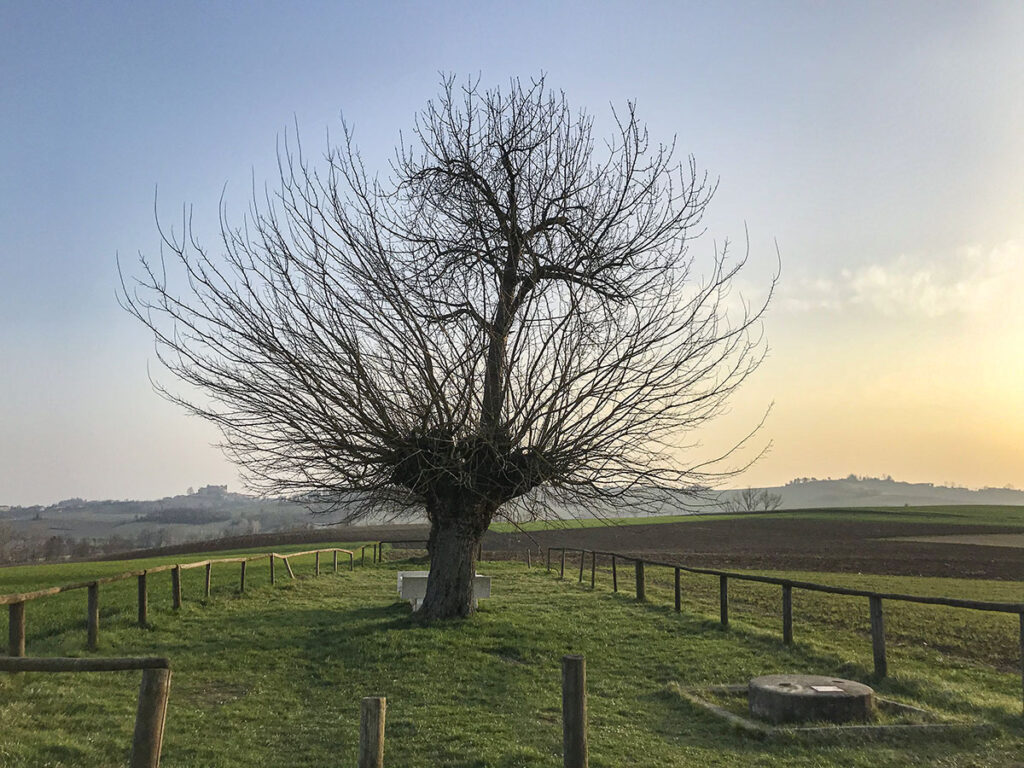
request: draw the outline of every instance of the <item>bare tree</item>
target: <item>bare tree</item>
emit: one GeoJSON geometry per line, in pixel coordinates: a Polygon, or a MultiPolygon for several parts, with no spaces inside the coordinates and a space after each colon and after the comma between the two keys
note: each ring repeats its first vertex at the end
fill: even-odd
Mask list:
{"type": "Polygon", "coordinates": [[[11,525],[4,521],[0,521],[0,563],[6,562],[8,557],[8,551],[13,540],[13,529],[11,525]]]}
{"type": "Polygon", "coordinates": [[[653,144],[629,104],[610,140],[599,145],[589,116],[571,111],[564,97],[538,81],[491,90],[445,78],[440,95],[419,113],[411,137],[400,142],[387,181],[366,173],[349,129],[320,164],[310,163],[294,142],[279,150],[280,188],[254,201],[242,226],[230,226],[222,205],[220,254],[214,255],[195,240],[186,217],[179,237],[162,230],[161,262],[142,260],[143,274],[121,297],[125,306],[154,332],[159,360],[179,378],[206,393],[199,398],[160,387],[162,394],[219,426],[227,453],[241,466],[250,487],[347,510],[351,520],[376,510],[424,509],[430,522],[431,570],[421,616],[430,619],[471,614],[475,546],[496,515],[519,519],[549,504],[635,501],[639,489],[661,494],[705,489],[716,476],[715,465],[687,461],[683,439],[714,417],[764,356],[757,324],[767,303],[726,312],[729,289],[743,261],[714,248],[702,279],[688,250],[715,188],[693,163],[673,160],[673,147],[653,144]],[[184,292],[172,290],[168,268],[183,276],[184,292]]]}
{"type": "Polygon", "coordinates": [[[725,497],[721,503],[723,510],[729,512],[740,512],[773,511],[781,506],[783,499],[782,495],[765,489],[758,489],[748,488],[725,497]]]}

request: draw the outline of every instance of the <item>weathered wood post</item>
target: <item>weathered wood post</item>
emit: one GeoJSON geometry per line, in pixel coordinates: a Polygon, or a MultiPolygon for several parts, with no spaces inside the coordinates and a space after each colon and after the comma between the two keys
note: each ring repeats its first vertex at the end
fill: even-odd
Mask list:
{"type": "Polygon", "coordinates": [[[244,594],[245,588],[246,575],[247,567],[247,561],[243,559],[240,564],[240,586],[239,591],[244,594]]]}
{"type": "Polygon", "coordinates": [[[383,768],[386,704],[386,697],[367,697],[362,699],[361,708],[358,768],[383,768]]]}
{"type": "Polygon", "coordinates": [[[320,576],[320,553],[318,550],[315,554],[315,576],[320,576]]]}
{"type": "Polygon", "coordinates": [[[349,556],[349,561],[350,559],[349,568],[350,572],[354,570],[354,555],[350,551],[349,556]]]}
{"type": "Polygon", "coordinates": [[[526,562],[527,568],[532,568],[532,555],[531,550],[527,547],[526,554],[526,562]]]}
{"type": "Polygon", "coordinates": [[[590,585],[591,589],[595,589],[596,573],[596,560],[597,552],[592,550],[591,567],[591,581],[590,585]]]}
{"type": "Polygon", "coordinates": [[[181,577],[181,572],[180,565],[175,565],[171,572],[172,578],[172,608],[176,610],[181,608],[182,602],[181,577]]]}
{"type": "Polygon", "coordinates": [[[676,612],[681,612],[681,573],[680,568],[676,567],[674,570],[674,608],[676,612]]]}
{"type": "Polygon", "coordinates": [[[365,554],[366,546],[364,545],[361,549],[361,566],[365,566],[365,554]]]}
{"type": "Polygon", "coordinates": [[[617,557],[614,553],[612,556],[612,565],[613,587],[613,592],[617,593],[618,589],[617,574],[617,557]]]}
{"type": "Polygon", "coordinates": [[[129,768],[159,768],[171,677],[171,669],[148,668],[143,670],[129,768]]]}
{"type": "Polygon", "coordinates": [[[25,602],[9,603],[9,630],[8,655],[14,657],[24,657],[26,646],[25,635],[26,631],[25,602]]]}
{"type": "Polygon", "coordinates": [[[636,599],[636,601],[641,602],[646,600],[645,569],[645,562],[639,558],[635,562],[636,599]]]}
{"type": "Polygon", "coordinates": [[[378,549],[379,547],[378,543],[373,543],[373,562],[378,564],[379,560],[379,553],[378,549]]]}
{"type": "Polygon", "coordinates": [[[338,571],[338,551],[334,549],[333,554],[333,572],[336,574],[338,571]]]}
{"type": "Polygon", "coordinates": [[[148,600],[147,575],[144,570],[137,578],[138,606],[138,625],[143,628],[147,626],[148,622],[148,600]]]}
{"type": "Polygon", "coordinates": [[[211,594],[212,578],[212,563],[207,563],[205,567],[204,593],[204,597],[208,600],[211,594]]]}
{"type": "Polygon", "coordinates": [[[1024,707],[1024,612],[1019,613],[1020,633],[1020,659],[1022,683],[1022,707],[1024,707]]]}
{"type": "Polygon", "coordinates": [[[881,597],[871,596],[869,600],[870,619],[874,668],[876,677],[882,678],[886,677],[887,673],[884,620],[881,597]]]}
{"type": "Polygon", "coordinates": [[[276,583],[275,564],[275,557],[273,553],[269,557],[270,582],[272,586],[276,583]]]}
{"type": "Polygon", "coordinates": [[[478,562],[483,560],[483,550],[482,541],[478,542],[477,559],[478,562]]]}
{"type": "Polygon", "coordinates": [[[87,599],[88,606],[87,617],[88,650],[96,650],[98,645],[99,625],[99,587],[98,583],[92,582],[87,589],[88,594],[87,599]]]}
{"type": "Polygon", "coordinates": [[[551,567],[551,548],[548,546],[546,554],[546,571],[550,573],[551,567]]]}
{"type": "Polygon", "coordinates": [[[782,587],[782,612],[783,634],[783,641],[785,645],[791,645],[793,641],[792,596],[792,586],[785,583],[782,587]]]}
{"type": "Polygon", "coordinates": [[[560,574],[559,579],[564,579],[565,561],[565,550],[564,546],[561,550],[560,567],[560,574]]]}
{"type": "Polygon", "coordinates": [[[563,725],[563,768],[588,768],[588,726],[586,688],[586,673],[585,658],[580,655],[567,655],[562,658],[562,703],[563,725]]]}
{"type": "Polygon", "coordinates": [[[729,619],[728,590],[728,577],[723,574],[720,578],[720,623],[722,627],[728,627],[729,619]]]}
{"type": "Polygon", "coordinates": [[[580,557],[579,572],[578,583],[582,583],[583,575],[585,560],[585,550],[581,549],[580,552],[580,557]]]}
{"type": "Polygon", "coordinates": [[[281,558],[285,565],[288,572],[290,578],[294,580],[296,578],[288,557],[283,555],[281,558]]]}

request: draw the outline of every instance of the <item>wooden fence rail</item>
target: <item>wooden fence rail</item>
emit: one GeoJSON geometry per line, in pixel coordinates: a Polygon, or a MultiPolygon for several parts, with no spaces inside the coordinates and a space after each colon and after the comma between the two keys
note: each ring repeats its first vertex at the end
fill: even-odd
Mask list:
{"type": "MultiPolygon", "coordinates": [[[[170,564],[103,577],[91,580],[26,592],[0,595],[0,605],[8,605],[8,639],[7,652],[9,657],[24,657],[26,652],[26,603],[73,590],[84,589],[88,592],[86,616],[88,650],[94,650],[98,647],[100,623],[100,586],[133,578],[137,579],[138,599],[138,626],[143,628],[148,625],[148,575],[171,571],[171,603],[174,610],[180,609],[183,603],[181,571],[205,567],[204,598],[210,599],[213,565],[236,563],[240,565],[239,580],[239,592],[245,591],[247,563],[268,557],[267,553],[255,555],[203,560],[189,563],[170,564]]],[[[269,553],[271,585],[275,583],[274,563],[276,558],[283,560],[291,578],[296,578],[289,559],[312,554],[316,555],[315,575],[320,575],[319,559],[321,553],[328,552],[333,554],[334,573],[338,571],[338,554],[348,554],[350,572],[354,567],[354,551],[337,548],[325,548],[285,554],[269,553]]]]}
{"type": "MultiPolygon", "coordinates": [[[[695,567],[653,560],[620,553],[564,547],[549,547],[546,556],[547,569],[550,573],[552,551],[560,554],[560,578],[564,578],[566,553],[580,553],[580,582],[582,582],[583,563],[589,553],[593,575],[597,556],[611,558],[613,590],[618,591],[617,565],[619,561],[634,561],[636,574],[636,598],[640,603],[646,600],[646,566],[672,568],[674,572],[675,611],[680,611],[682,599],[680,584],[680,572],[719,577],[719,606],[721,627],[727,628],[729,624],[729,580],[745,581],[780,586],[782,591],[781,618],[783,643],[788,645],[793,643],[793,618],[792,595],[794,589],[838,595],[869,598],[869,617],[874,673],[879,679],[888,675],[883,606],[884,601],[906,602],[981,611],[1017,614],[1019,618],[1021,693],[1024,708],[1024,603],[1013,603],[984,601],[894,593],[842,587],[775,577],[755,575],[717,569],[695,567]]],[[[596,585],[592,574],[591,589],[596,585]]]]}
{"type": "Polygon", "coordinates": [[[142,675],[132,745],[129,761],[129,768],[159,768],[170,687],[171,673],[169,660],[165,658],[20,658],[0,657],[0,671],[13,672],[88,672],[142,670],[142,675]]]}

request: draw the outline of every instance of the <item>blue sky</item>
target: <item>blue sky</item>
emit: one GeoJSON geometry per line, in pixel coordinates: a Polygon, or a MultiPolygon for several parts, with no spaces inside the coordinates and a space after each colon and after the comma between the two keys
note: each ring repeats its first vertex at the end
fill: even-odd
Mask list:
{"type": "Polygon", "coordinates": [[[321,149],[344,111],[371,166],[382,166],[401,131],[437,88],[439,71],[477,75],[489,86],[540,73],[606,126],[613,106],[634,98],[655,139],[672,139],[720,181],[703,247],[750,232],[751,265],[743,286],[755,297],[782,254],[783,282],[766,326],[772,356],[723,422],[704,437],[709,450],[729,442],[771,401],[776,406],[765,430],[774,450],[740,482],[775,483],[797,476],[884,473],[913,480],[984,485],[1023,484],[1024,311],[1018,298],[1024,252],[1024,4],[1015,2],[775,3],[310,3],[94,3],[0,3],[0,505],[73,497],[116,498],[164,495],[207,483],[238,484],[233,470],[211,446],[217,434],[159,399],[149,387],[152,341],[116,304],[116,255],[126,264],[158,247],[153,201],[169,223],[190,203],[202,239],[215,243],[217,202],[223,192],[229,211],[243,213],[253,182],[273,181],[276,140],[297,123],[308,151],[321,149]]]}

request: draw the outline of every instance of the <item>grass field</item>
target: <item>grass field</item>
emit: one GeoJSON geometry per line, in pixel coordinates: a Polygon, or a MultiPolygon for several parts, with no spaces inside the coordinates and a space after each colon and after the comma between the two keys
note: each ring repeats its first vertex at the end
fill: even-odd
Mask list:
{"type": "MultiPolygon", "coordinates": [[[[794,593],[796,645],[786,649],[779,640],[777,589],[755,585],[733,586],[731,629],[717,627],[717,580],[686,575],[682,614],[672,611],[669,569],[649,569],[648,605],[636,604],[627,590],[613,595],[609,573],[599,572],[596,590],[517,563],[487,563],[480,569],[495,576],[493,596],[471,620],[424,628],[415,624],[394,589],[395,562],[312,578],[312,556],[293,563],[301,579],[270,586],[266,562],[250,564],[245,595],[237,594],[237,566],[215,566],[213,597],[202,603],[202,569],[184,572],[185,608],[171,612],[169,573],[151,578],[149,629],[135,628],[134,580],[101,587],[100,655],[168,655],[174,667],[163,766],[318,766],[355,764],[360,697],[388,696],[386,763],[395,766],[560,766],[559,658],[568,652],[587,655],[592,765],[739,766],[1013,766],[1024,753],[1015,617],[914,605],[887,607],[890,678],[872,682],[866,600],[794,593]],[[981,718],[995,726],[986,735],[908,736],[828,745],[764,741],[745,736],[689,704],[677,693],[680,687],[742,682],[754,675],[787,671],[835,674],[867,681],[885,695],[953,717],[981,718]]],[[[123,766],[130,741],[139,673],[43,674],[0,675],[0,766],[123,766]]],[[[85,650],[85,593],[78,591],[28,604],[29,655],[90,655],[85,650]]],[[[1020,600],[1022,583],[812,574],[831,583],[998,600],[1020,600]]],[[[0,570],[0,593],[56,584],[139,567],[135,561],[0,570]]]]}

